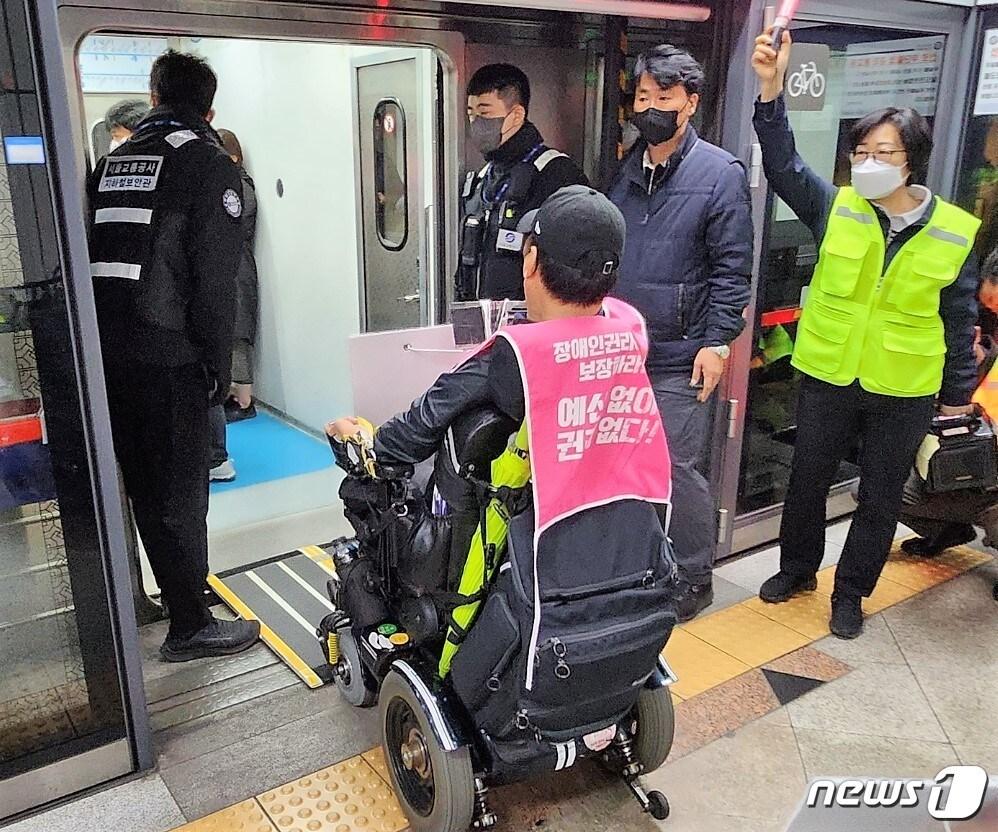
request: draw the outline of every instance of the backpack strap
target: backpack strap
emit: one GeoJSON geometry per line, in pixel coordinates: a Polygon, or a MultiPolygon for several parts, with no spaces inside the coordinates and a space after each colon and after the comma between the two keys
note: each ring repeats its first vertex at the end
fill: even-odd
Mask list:
{"type": "Polygon", "coordinates": [[[549,148],[539,155],[532,163],[538,172],[542,172],[551,162],[558,158],[568,158],[566,154],[558,150],[549,148]]]}

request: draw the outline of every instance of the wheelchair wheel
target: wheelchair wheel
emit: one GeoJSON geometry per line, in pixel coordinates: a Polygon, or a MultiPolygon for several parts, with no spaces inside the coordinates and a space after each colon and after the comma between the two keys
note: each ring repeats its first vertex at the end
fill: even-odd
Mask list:
{"type": "Polygon", "coordinates": [[[380,709],[383,747],[395,793],[409,821],[412,832],[466,832],[472,823],[474,810],[474,773],[468,747],[462,747],[452,752],[445,752],[437,740],[430,726],[428,716],[406,682],[393,670],[383,682],[380,697],[380,709]]]}
{"type": "Polygon", "coordinates": [[[675,729],[675,713],[670,688],[668,686],[652,689],[643,689],[640,694],[634,712],[637,725],[634,743],[635,756],[642,765],[645,773],[649,773],[659,768],[665,761],[673,745],[675,729]]]}
{"type": "Polygon", "coordinates": [[[377,692],[373,690],[368,678],[368,674],[363,665],[355,639],[349,627],[338,631],[340,657],[334,669],[336,685],[344,699],[350,704],[356,707],[367,708],[372,707],[377,701],[377,692]]]}

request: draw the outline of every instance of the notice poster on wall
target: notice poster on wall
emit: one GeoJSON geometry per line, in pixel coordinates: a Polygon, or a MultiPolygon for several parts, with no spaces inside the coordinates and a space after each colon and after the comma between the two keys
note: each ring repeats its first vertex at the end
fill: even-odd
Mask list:
{"type": "Polygon", "coordinates": [[[846,87],[842,118],[849,119],[860,118],[872,111],[886,107],[913,107],[925,116],[934,116],[945,39],[941,36],[924,37],[851,44],[846,49],[846,87]]]}
{"type": "Polygon", "coordinates": [[[980,71],[975,102],[974,115],[993,115],[998,114],[998,29],[989,29],[985,31],[980,71]]]}
{"type": "Polygon", "coordinates": [[[168,49],[167,38],[107,36],[98,35],[85,38],[78,57],[83,92],[88,93],[113,93],[149,95],[149,77],[153,63],[158,56],[168,49]]]}

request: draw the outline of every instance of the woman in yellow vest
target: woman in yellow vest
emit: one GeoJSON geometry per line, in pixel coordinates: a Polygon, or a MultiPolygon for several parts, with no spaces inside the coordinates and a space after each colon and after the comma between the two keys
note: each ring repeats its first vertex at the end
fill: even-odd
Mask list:
{"type": "Polygon", "coordinates": [[[830,629],[841,638],[854,638],[863,631],[861,598],[872,594],[889,553],[901,505],[903,487],[919,445],[927,433],[935,407],[948,414],[968,412],[976,381],[973,347],[978,275],[973,249],[978,219],[933,195],[924,185],[932,144],[931,131],[925,119],[913,109],[885,108],[860,119],[850,133],[852,186],[836,187],[817,176],[797,154],[782,92],[792,43],[786,33],[778,56],[768,31],[758,38],[751,64],[762,83],[754,120],[769,184],[812,231],[820,251],[798,329],[792,364],[802,375],[794,459],[782,523],[780,571],[761,586],[760,599],[775,604],[816,588],[816,573],[824,555],[826,498],[840,462],[857,441],[861,447],[859,502],[836,574],[830,629]]]}

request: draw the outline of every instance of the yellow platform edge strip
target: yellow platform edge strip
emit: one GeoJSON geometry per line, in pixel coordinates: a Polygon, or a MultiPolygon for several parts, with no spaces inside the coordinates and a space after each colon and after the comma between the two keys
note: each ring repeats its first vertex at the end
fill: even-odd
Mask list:
{"type": "Polygon", "coordinates": [[[261,621],[245,603],[237,596],[214,574],[209,574],[208,579],[208,584],[217,595],[235,612],[246,620],[257,620],[261,626],[261,638],[302,680],[310,688],[322,688],[323,682],[307,663],[284,642],[274,631],[261,621]]]}
{"type": "Polygon", "coordinates": [[[331,556],[319,546],[313,545],[300,548],[298,551],[307,556],[331,575],[336,576],[335,564],[331,556]]]}

